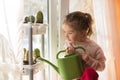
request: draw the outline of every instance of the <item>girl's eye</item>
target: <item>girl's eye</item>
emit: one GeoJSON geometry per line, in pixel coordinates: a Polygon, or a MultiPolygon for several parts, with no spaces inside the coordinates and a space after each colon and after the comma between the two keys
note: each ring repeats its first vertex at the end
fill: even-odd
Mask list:
{"type": "Polygon", "coordinates": [[[73,34],[73,32],[65,32],[64,30],[64,34],[73,34]]]}
{"type": "Polygon", "coordinates": [[[72,34],[72,32],[64,32],[64,34],[72,34]]]}
{"type": "Polygon", "coordinates": [[[72,32],[67,33],[70,34],[72,34],[72,32]]]}

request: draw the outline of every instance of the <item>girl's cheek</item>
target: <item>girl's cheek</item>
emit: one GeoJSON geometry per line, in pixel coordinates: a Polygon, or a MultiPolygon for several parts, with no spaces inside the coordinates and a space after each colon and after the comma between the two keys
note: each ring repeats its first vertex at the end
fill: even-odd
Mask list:
{"type": "Polygon", "coordinates": [[[72,36],[71,39],[73,41],[77,40],[76,39],[75,36],[72,36]]]}

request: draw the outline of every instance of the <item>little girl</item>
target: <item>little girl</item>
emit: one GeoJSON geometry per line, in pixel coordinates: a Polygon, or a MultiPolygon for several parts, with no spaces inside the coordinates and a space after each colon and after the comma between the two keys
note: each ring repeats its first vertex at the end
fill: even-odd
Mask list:
{"type": "Polygon", "coordinates": [[[75,12],[73,12],[67,15],[64,21],[62,28],[63,28],[66,40],[66,46],[65,44],[66,50],[67,53],[72,52],[74,52],[80,54],[82,57],[84,65],[84,71],[81,77],[76,80],[98,80],[98,75],[96,71],[100,71],[104,70],[105,66],[105,61],[106,59],[104,55],[103,51],[99,45],[92,40],[91,41],[90,37],[93,32],[92,31],[92,22],[93,22],[90,14],[77,11],[75,12]],[[84,53],[77,49],[76,51],[75,49],[73,48],[77,46],[81,46],[85,48],[86,49],[86,53],[85,51],[84,53]]]}

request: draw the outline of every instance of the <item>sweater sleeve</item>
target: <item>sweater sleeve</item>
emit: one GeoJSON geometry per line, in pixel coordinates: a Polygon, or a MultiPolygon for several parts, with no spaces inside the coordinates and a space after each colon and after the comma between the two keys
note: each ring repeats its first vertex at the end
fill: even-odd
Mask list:
{"type": "Polygon", "coordinates": [[[101,48],[99,47],[96,51],[94,56],[89,54],[85,53],[86,57],[84,58],[84,62],[85,61],[87,66],[94,68],[96,70],[100,71],[104,70],[105,66],[105,63],[106,59],[101,48]]]}

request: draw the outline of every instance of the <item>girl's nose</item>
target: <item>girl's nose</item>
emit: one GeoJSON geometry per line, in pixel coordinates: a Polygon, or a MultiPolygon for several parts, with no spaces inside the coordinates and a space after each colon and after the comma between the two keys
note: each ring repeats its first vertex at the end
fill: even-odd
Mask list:
{"type": "Polygon", "coordinates": [[[69,40],[69,36],[66,34],[65,36],[66,40],[69,40]]]}
{"type": "Polygon", "coordinates": [[[69,37],[68,36],[68,34],[65,34],[65,38],[69,37]]]}

